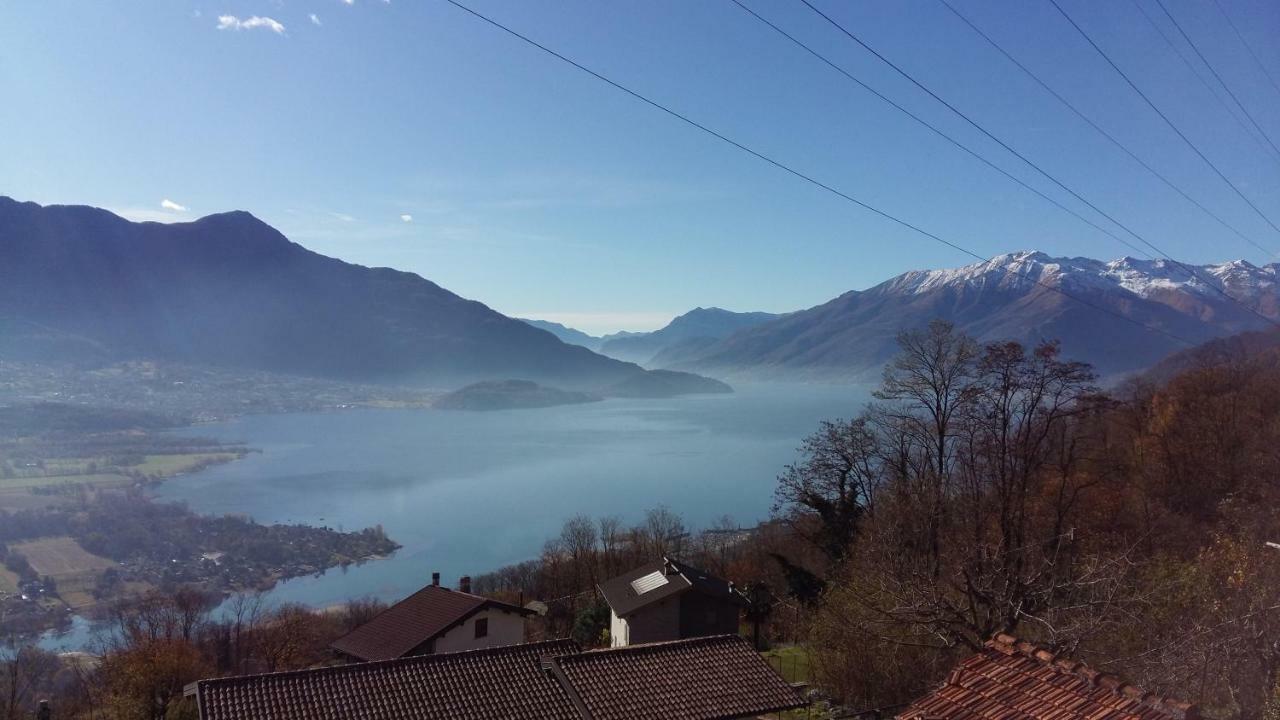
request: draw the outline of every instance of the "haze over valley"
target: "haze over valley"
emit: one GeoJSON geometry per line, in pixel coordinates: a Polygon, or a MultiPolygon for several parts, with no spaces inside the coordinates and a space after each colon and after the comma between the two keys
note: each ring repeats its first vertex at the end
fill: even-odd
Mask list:
{"type": "Polygon", "coordinates": [[[1257,0],[995,0],[618,2],[495,0],[0,1],[0,702],[7,720],[1280,720],[1280,3],[1257,0]]]}

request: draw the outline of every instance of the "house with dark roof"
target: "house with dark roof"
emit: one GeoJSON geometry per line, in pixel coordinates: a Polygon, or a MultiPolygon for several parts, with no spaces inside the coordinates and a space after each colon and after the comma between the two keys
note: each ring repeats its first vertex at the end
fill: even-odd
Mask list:
{"type": "Polygon", "coordinates": [[[579,647],[568,639],[470,651],[425,655],[315,669],[203,680],[186,687],[185,694],[195,696],[200,720],[330,720],[336,718],[359,718],[363,720],[421,720],[431,718],[470,720],[545,718],[552,720],[578,720],[579,716],[562,685],[541,667],[542,657],[578,653],[579,647]]]}
{"type": "Polygon", "coordinates": [[[185,693],[195,698],[200,720],[331,720],[335,718],[359,718],[363,720],[503,720],[528,719],[569,720],[704,720],[754,717],[804,707],[805,701],[744,640],[736,636],[720,636],[640,646],[583,652],[571,641],[561,640],[270,674],[202,680],[187,687],[185,693]]]}
{"type": "Polygon", "coordinates": [[[665,557],[599,584],[599,589],[611,609],[610,637],[612,646],[616,647],[738,632],[740,615],[749,600],[731,583],[674,559],[665,557]]]}
{"type": "Polygon", "coordinates": [[[1125,682],[1116,675],[1100,672],[1072,659],[1058,656],[1046,649],[1005,634],[999,634],[985,644],[983,650],[960,663],[936,691],[916,701],[897,716],[897,720],[1198,720],[1199,715],[1194,705],[1157,696],[1125,682]]]}
{"type": "Polygon", "coordinates": [[[403,657],[519,644],[524,642],[524,621],[533,611],[470,593],[470,577],[462,577],[458,591],[440,586],[438,573],[433,573],[432,583],[393,605],[333,643],[330,647],[342,657],[356,661],[386,660],[403,657]]]}

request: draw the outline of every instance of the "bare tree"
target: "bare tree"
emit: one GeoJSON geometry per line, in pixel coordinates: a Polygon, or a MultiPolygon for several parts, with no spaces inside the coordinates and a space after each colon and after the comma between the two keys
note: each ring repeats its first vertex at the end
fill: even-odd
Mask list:
{"type": "Polygon", "coordinates": [[[687,533],[683,520],[664,504],[647,511],[643,528],[650,544],[648,551],[649,557],[659,557],[665,555],[680,555],[684,550],[687,533]]]}
{"type": "Polygon", "coordinates": [[[17,720],[28,716],[28,711],[33,708],[37,699],[32,695],[50,681],[61,666],[57,657],[32,645],[22,644],[17,637],[6,637],[0,644],[0,716],[6,720],[17,720]]]}
{"type": "Polygon", "coordinates": [[[844,558],[864,516],[872,510],[876,491],[882,482],[883,472],[876,430],[865,416],[851,421],[824,421],[817,432],[805,439],[800,450],[801,460],[786,467],[779,479],[775,494],[774,513],[788,522],[794,530],[820,550],[833,566],[844,558]]]}
{"type": "Polygon", "coordinates": [[[597,534],[595,524],[591,518],[585,515],[579,514],[566,521],[562,527],[560,543],[568,555],[571,567],[572,581],[576,588],[593,588],[597,579],[596,564],[597,534]]]}
{"type": "Polygon", "coordinates": [[[611,577],[620,571],[619,558],[622,543],[624,538],[621,521],[617,516],[603,516],[598,519],[598,526],[601,551],[601,568],[605,577],[611,577]]]}

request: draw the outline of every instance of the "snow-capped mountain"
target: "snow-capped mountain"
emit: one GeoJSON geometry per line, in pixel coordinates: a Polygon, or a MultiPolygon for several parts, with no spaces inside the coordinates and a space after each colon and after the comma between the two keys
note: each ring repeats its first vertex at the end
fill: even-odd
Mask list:
{"type": "Polygon", "coordinates": [[[1059,286],[1065,289],[1122,289],[1144,298],[1158,297],[1164,293],[1181,291],[1221,297],[1219,289],[1241,301],[1274,290],[1280,265],[1274,264],[1259,267],[1242,260],[1213,265],[1195,266],[1172,262],[1164,259],[1145,260],[1128,257],[1106,262],[1085,258],[1052,257],[1037,251],[1022,251],[997,256],[985,261],[953,269],[911,271],[888,281],[888,289],[898,292],[919,294],[946,286],[993,287],[1029,289],[1040,283],[1059,286]]]}
{"type": "Polygon", "coordinates": [[[1194,267],[1164,260],[1124,258],[1108,262],[1084,258],[1062,258],[1024,250],[953,269],[911,271],[863,291],[851,291],[823,304],[738,333],[682,357],[665,357],[667,367],[694,368],[723,375],[872,377],[896,349],[895,339],[900,329],[922,326],[934,318],[946,318],[981,340],[1014,339],[1033,344],[1042,339],[1058,339],[1069,356],[1092,362],[1105,375],[1145,368],[1169,353],[1186,347],[1171,335],[1191,343],[1270,326],[1266,319],[1280,318],[1278,263],[1259,267],[1244,261],[1194,267]],[[1124,318],[1158,329],[1148,331],[1124,318]]]}

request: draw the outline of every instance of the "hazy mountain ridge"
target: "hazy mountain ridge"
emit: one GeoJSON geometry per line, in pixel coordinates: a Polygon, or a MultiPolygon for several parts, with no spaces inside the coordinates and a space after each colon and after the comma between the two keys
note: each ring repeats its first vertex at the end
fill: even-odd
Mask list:
{"type": "Polygon", "coordinates": [[[66,360],[55,351],[70,344],[92,352],[96,359],[155,358],[348,380],[446,384],[513,376],[552,381],[569,388],[593,388],[620,382],[644,373],[641,368],[596,354],[453,293],[417,275],[386,268],[368,268],[313,253],[243,210],[213,215],[186,224],[133,223],[104,210],[82,206],[43,206],[0,197],[0,317],[8,331],[0,343],[0,353],[27,346],[24,337],[44,337],[53,359],[66,360]]]}
{"type": "Polygon", "coordinates": [[[622,337],[604,338],[599,351],[611,357],[644,365],[656,364],[661,353],[674,351],[681,346],[692,347],[703,347],[743,329],[754,327],[778,318],[778,314],[762,312],[736,312],[714,307],[705,308],[699,307],[677,317],[659,330],[622,337]]]}
{"type": "Polygon", "coordinates": [[[559,323],[545,320],[522,318],[517,319],[539,329],[547,331],[554,335],[564,343],[588,348],[594,352],[598,352],[604,338],[593,336],[587,333],[559,323]]]}
{"type": "Polygon", "coordinates": [[[737,333],[683,355],[669,353],[654,365],[738,377],[872,378],[894,353],[896,336],[903,328],[920,327],[936,317],[949,320],[982,340],[1014,339],[1029,343],[1058,338],[1071,356],[1094,363],[1103,374],[1125,373],[1149,366],[1186,345],[1165,334],[1147,331],[1108,312],[1146,324],[1194,344],[1268,325],[1250,310],[1271,318],[1278,317],[1277,264],[1259,267],[1242,261],[1195,267],[1195,279],[1169,262],[1125,258],[1109,262],[1080,258],[1054,258],[1039,252],[1023,251],[954,269],[910,271],[864,291],[851,291],[821,305],[737,333]],[[1056,287],[1106,311],[1083,305],[1042,285],[1056,287]],[[1247,306],[1249,311],[1221,296],[1215,286],[1247,306]]]}

